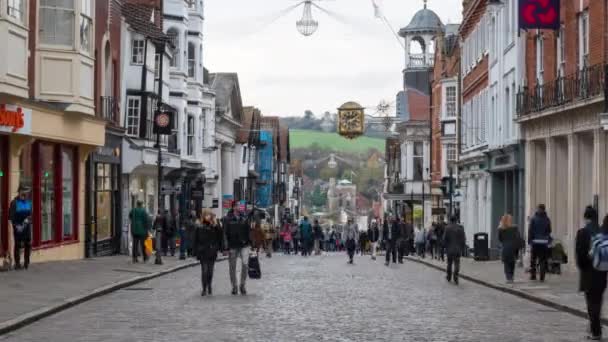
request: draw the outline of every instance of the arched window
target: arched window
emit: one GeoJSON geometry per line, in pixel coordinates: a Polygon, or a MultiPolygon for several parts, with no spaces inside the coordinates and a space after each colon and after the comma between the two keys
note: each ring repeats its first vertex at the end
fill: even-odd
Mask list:
{"type": "Polygon", "coordinates": [[[180,51],[179,33],[175,28],[171,28],[166,32],[169,37],[174,48],[170,64],[171,67],[179,67],[180,51]]]}
{"type": "Polygon", "coordinates": [[[188,77],[193,78],[194,78],[195,74],[196,66],[196,52],[194,43],[190,42],[188,44],[188,53],[187,57],[188,63],[188,77]]]}

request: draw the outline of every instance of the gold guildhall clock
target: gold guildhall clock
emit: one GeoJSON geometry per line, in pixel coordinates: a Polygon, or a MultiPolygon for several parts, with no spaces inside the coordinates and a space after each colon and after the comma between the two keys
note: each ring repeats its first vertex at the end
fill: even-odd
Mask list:
{"type": "Polygon", "coordinates": [[[365,129],[364,116],[364,108],[356,102],[347,102],[338,108],[338,122],[337,126],[339,134],[349,139],[357,138],[363,134],[365,129]]]}

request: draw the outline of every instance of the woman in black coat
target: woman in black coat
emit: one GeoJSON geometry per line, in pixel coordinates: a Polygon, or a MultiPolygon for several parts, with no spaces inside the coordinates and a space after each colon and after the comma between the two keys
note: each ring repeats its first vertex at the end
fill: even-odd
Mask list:
{"type": "Polygon", "coordinates": [[[504,265],[504,271],[506,279],[509,284],[513,283],[515,267],[515,264],[523,241],[517,228],[512,225],[512,215],[506,214],[501,219],[498,232],[498,238],[502,245],[502,253],[501,257],[504,265]]]}
{"type": "Polygon", "coordinates": [[[197,257],[200,261],[201,265],[202,295],[212,294],[212,283],[214,267],[218,252],[222,250],[223,242],[223,234],[221,228],[217,222],[213,217],[213,213],[206,208],[202,213],[200,218],[194,223],[194,243],[193,248],[196,252],[197,257]]]}
{"type": "Polygon", "coordinates": [[[604,218],[601,230],[598,226],[598,215],[596,210],[589,205],[584,212],[585,227],[579,230],[576,237],[576,260],[580,273],[580,291],[584,292],[589,316],[591,336],[587,339],[596,340],[601,340],[602,333],[601,322],[601,312],[603,300],[603,295],[607,285],[606,272],[598,271],[594,269],[591,258],[589,254],[591,248],[592,240],[598,233],[608,234],[608,215],[604,218]]]}

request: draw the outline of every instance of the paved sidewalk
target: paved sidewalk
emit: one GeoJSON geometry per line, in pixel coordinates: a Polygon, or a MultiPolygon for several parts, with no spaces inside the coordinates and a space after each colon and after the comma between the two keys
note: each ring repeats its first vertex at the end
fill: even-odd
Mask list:
{"type": "Polygon", "coordinates": [[[163,257],[163,265],[154,265],[153,257],[146,263],[133,264],[128,256],[116,256],[61,262],[37,263],[31,264],[28,271],[13,271],[0,273],[0,334],[10,331],[51,314],[114,290],[198,264],[195,259],[181,260],[176,257],[163,257]]]}
{"type": "MultiPolygon", "coordinates": [[[[509,293],[583,317],[587,317],[584,295],[578,291],[578,271],[562,270],[562,275],[548,274],[544,283],[529,280],[529,274],[525,272],[525,268],[516,267],[514,284],[507,284],[504,277],[502,261],[476,261],[471,258],[461,258],[461,277],[501,291],[509,293]]],[[[419,262],[438,269],[445,270],[446,263],[437,260],[433,260],[428,256],[424,259],[409,256],[409,260],[419,262]]],[[[604,311],[603,318],[603,323],[608,325],[608,315],[604,311]]]]}

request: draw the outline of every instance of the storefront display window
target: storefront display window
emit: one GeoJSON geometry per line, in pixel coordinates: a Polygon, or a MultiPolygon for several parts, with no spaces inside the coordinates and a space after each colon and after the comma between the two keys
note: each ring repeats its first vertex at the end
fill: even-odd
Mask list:
{"type": "Polygon", "coordinates": [[[62,190],[63,194],[62,198],[63,216],[63,235],[64,239],[73,237],[74,233],[74,215],[75,211],[73,199],[74,195],[74,166],[75,152],[74,148],[63,146],[61,150],[62,166],[62,190]]]}
{"type": "Polygon", "coordinates": [[[55,167],[54,163],[55,157],[55,145],[43,143],[39,145],[40,167],[40,174],[41,220],[41,242],[47,242],[54,241],[55,213],[55,167]]]}
{"type": "Polygon", "coordinates": [[[43,142],[36,142],[22,147],[19,166],[20,178],[20,184],[32,188],[31,196],[33,205],[33,246],[36,247],[78,239],[76,229],[77,195],[75,189],[78,183],[76,170],[77,160],[76,148],[69,146],[43,142]]]}

